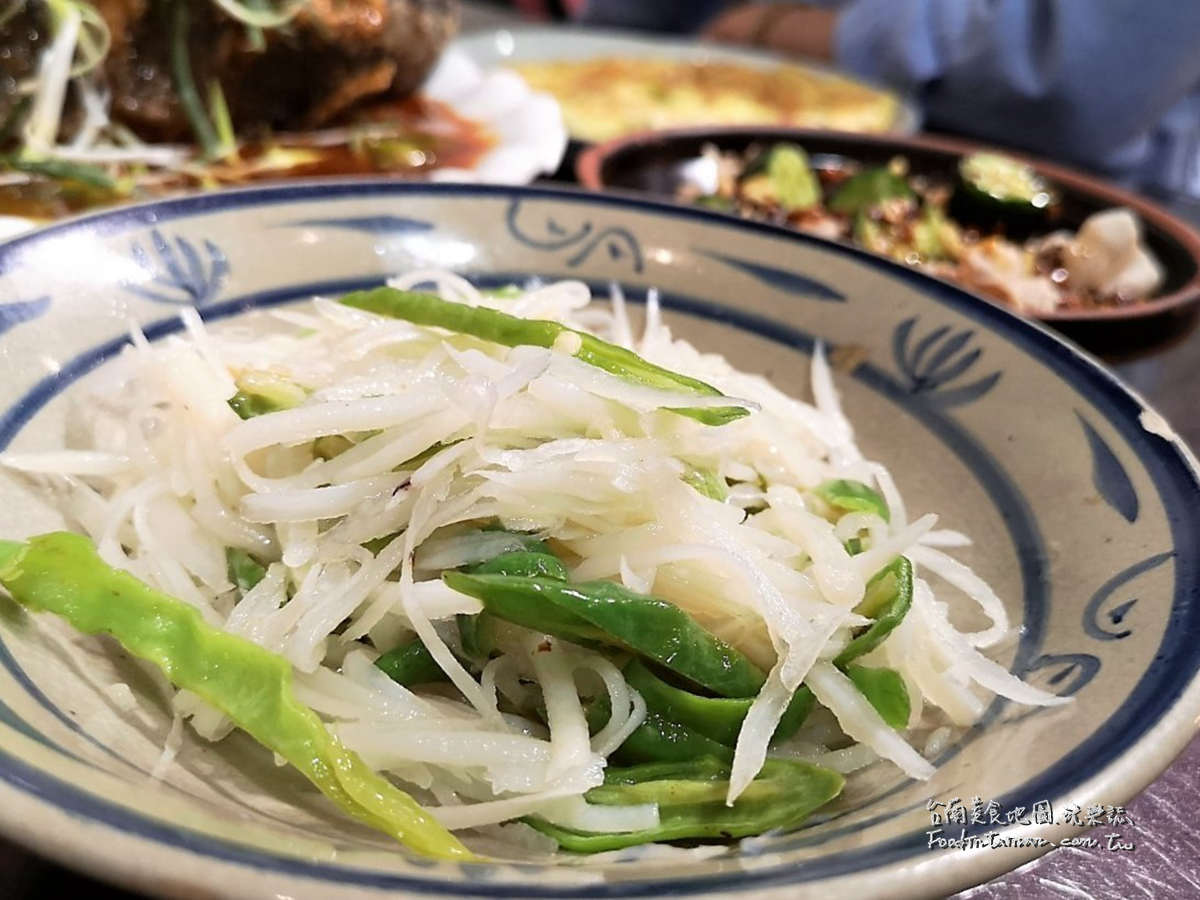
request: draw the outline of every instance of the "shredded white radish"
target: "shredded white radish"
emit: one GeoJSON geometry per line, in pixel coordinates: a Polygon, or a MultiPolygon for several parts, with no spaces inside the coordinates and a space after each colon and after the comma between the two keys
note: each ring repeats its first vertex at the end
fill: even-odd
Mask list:
{"type": "Polygon", "coordinates": [[[612,833],[633,832],[657,828],[661,824],[657,804],[640,804],[620,806],[606,806],[588,803],[578,796],[569,796],[548,801],[537,809],[538,815],[555,825],[579,831],[612,833]]]}
{"type": "Polygon", "coordinates": [[[731,806],[759,772],[766,758],[769,740],[777,728],[794,691],[786,687],[780,676],[781,663],[777,665],[768,676],[766,683],[751,705],[740,730],[725,803],[731,806]]]}
{"type": "Polygon", "coordinates": [[[79,9],[67,5],[50,45],[40,56],[36,91],[28,118],[23,127],[26,147],[36,153],[44,153],[55,144],[60,126],[68,86],[71,79],[71,70],[82,21],[79,9]]]}
{"type": "MultiPolygon", "coordinates": [[[[450,271],[421,270],[392,279],[397,288],[431,287],[448,301],[561,322],[571,330],[551,346],[508,346],[348,308],[330,299],[252,313],[210,328],[190,309],[180,316],[183,333],[152,343],[133,325],[128,348],[96,374],[95,390],[69,413],[70,449],[0,453],[0,467],[46,488],[69,520],[94,538],[104,559],[198,609],[208,622],[284,656],[292,666],[295,694],[370,765],[409,786],[448,829],[525,834],[495,826],[527,815],[578,832],[651,832],[661,820],[653,802],[603,806],[584,797],[633,733],[664,712],[625,681],[626,657],[585,629],[573,644],[547,613],[546,635],[446,582],[443,573],[548,547],[577,584],[604,579],[674,605],[764,674],[737,736],[725,794],[735,803],[771,756],[803,759],[847,774],[886,760],[911,777],[928,778],[934,770],[902,732],[891,728],[835,660],[877,613],[860,607],[870,578],[903,554],[918,573],[908,616],[861,664],[895,669],[910,694],[909,735],[936,758],[996,695],[1030,706],[1067,702],[1024,683],[982,652],[1012,634],[1003,599],[948,550],[971,544],[959,531],[934,530],[935,514],[910,514],[896,480],[883,464],[862,457],[821,344],[811,364],[811,404],[672,336],[657,291],[647,291],[641,335],[632,327],[627,290],[616,284],[596,303],[583,282],[534,283],[499,296],[450,271]],[[721,392],[700,395],[685,383],[642,383],[586,363],[579,332],[590,333],[721,392]],[[853,480],[876,492],[889,510],[835,508],[815,490],[829,480],[853,480]],[[820,705],[797,735],[775,745],[775,730],[800,684],[810,687],[820,705]],[[419,681],[397,684],[376,661],[417,641],[423,654],[419,681]],[[239,392],[273,400],[277,409],[243,420],[229,402],[239,392]],[[677,413],[739,406],[747,415],[716,427],[677,413]],[[985,629],[964,634],[951,623],[949,605],[987,618],[985,629]]],[[[167,772],[185,720],[201,735],[220,740],[234,725],[197,696],[181,691],[171,701],[177,720],[155,773],[167,772]]]]}
{"type": "Polygon", "coordinates": [[[542,692],[551,736],[551,756],[546,775],[547,779],[555,779],[572,769],[587,765],[591,750],[588,728],[584,712],[573,677],[573,666],[567,652],[553,641],[546,639],[537,642],[529,651],[542,692]]]}
{"type": "Polygon", "coordinates": [[[124,456],[96,451],[65,450],[54,452],[25,454],[17,453],[0,453],[0,465],[27,473],[35,473],[86,476],[116,476],[129,471],[133,466],[132,460],[124,456]]]}
{"type": "Polygon", "coordinates": [[[972,546],[973,542],[966,534],[950,529],[936,529],[925,534],[918,543],[931,547],[955,548],[972,546]]]}
{"type": "Polygon", "coordinates": [[[999,643],[1009,632],[1008,617],[1003,603],[989,585],[971,571],[968,567],[928,545],[922,546],[918,544],[908,551],[908,555],[913,562],[924,566],[960,590],[977,603],[993,624],[987,629],[967,636],[971,644],[978,647],[988,647],[999,643]]]}
{"type": "Polygon", "coordinates": [[[955,630],[946,618],[945,605],[935,600],[929,586],[922,579],[917,579],[914,588],[913,606],[921,610],[932,634],[953,657],[953,665],[963,674],[990,691],[1023,704],[1043,706],[1061,705],[1070,702],[1069,698],[1059,696],[1028,685],[994,661],[984,656],[973,647],[969,637],[955,630]]]}
{"type": "Polygon", "coordinates": [[[504,799],[461,804],[431,806],[428,811],[448,829],[457,830],[507,821],[536,812],[562,798],[581,798],[583,793],[595,784],[588,781],[566,781],[547,790],[504,799]]]}
{"type": "Polygon", "coordinates": [[[848,736],[868,746],[880,757],[891,760],[912,778],[925,779],[932,777],[934,768],[894,730],[887,725],[864,695],[858,691],[850,679],[830,663],[818,662],[809,672],[807,683],[820,703],[831,710],[837,718],[839,724],[848,736]]]}
{"type": "Polygon", "coordinates": [[[183,717],[177,713],[173,719],[165,741],[163,749],[158,759],[149,773],[151,780],[158,781],[162,780],[173,763],[183,742],[183,717]]]}
{"type": "Polygon", "coordinates": [[[813,760],[816,764],[821,765],[843,774],[848,774],[863,768],[877,761],[878,757],[877,753],[865,744],[855,744],[846,748],[829,751],[818,756],[813,760]]]}

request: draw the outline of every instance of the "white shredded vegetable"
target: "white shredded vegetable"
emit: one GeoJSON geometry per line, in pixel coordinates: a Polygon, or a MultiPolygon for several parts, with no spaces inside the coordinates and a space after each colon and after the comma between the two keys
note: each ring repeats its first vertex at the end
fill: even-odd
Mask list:
{"type": "MultiPolygon", "coordinates": [[[[448,301],[559,321],[635,352],[656,365],[715,386],[722,397],[636,383],[581,361],[577,334],[548,348],[505,345],[352,310],[328,299],[247,315],[211,329],[188,310],[182,334],[150,344],[136,328],[125,351],[105,369],[95,396],[76,397],[69,449],[0,454],[0,466],[49,488],[68,518],[96,541],[103,558],[197,608],[208,621],[282,655],[294,666],[295,693],[371,766],[403,782],[447,828],[503,834],[493,826],[530,815],[575,832],[641,832],[660,824],[654,802],[601,806],[584,795],[602,783],[610,759],[656,710],[625,679],[625,656],[493,617],[483,650],[465,626],[488,605],[442,581],[442,575],[545,543],[578,582],[608,580],[675,605],[763,673],[734,746],[725,801],[735,803],[771,757],[805,759],[843,773],[890,763],[912,778],[930,778],[931,763],[997,694],[1021,704],[1050,705],[1067,701],[1026,684],[982,652],[1011,634],[1004,601],[949,550],[971,543],[901,496],[900,486],[883,464],[862,458],[821,345],[813,353],[811,405],[672,336],[657,293],[648,292],[641,336],[630,326],[629,297],[614,283],[610,303],[595,302],[582,282],[538,283],[502,294],[482,291],[454,272],[417,271],[392,280],[397,287],[432,286],[448,301]],[[895,669],[911,697],[908,731],[893,729],[835,659],[876,613],[861,606],[871,578],[904,554],[917,574],[909,615],[862,663],[895,669]],[[414,640],[422,643],[443,684],[399,684],[375,660],[414,640]],[[834,510],[815,490],[835,478],[859,481],[885,501],[891,516],[861,508],[834,510]],[[776,747],[772,737],[799,685],[810,687],[820,707],[798,734],[776,747]],[[229,402],[240,392],[276,399],[280,408],[242,420],[229,402]],[[749,414],[718,427],[679,415],[677,410],[735,407],[749,414]],[[950,622],[950,607],[988,620],[982,631],[961,632],[950,622]]],[[[175,696],[176,723],[155,775],[170,766],[185,718],[200,735],[219,740],[233,725],[192,694],[175,696]]],[[[70,64],[73,31],[42,62],[57,71],[70,64]]],[[[56,97],[38,97],[48,117],[56,97]]]]}

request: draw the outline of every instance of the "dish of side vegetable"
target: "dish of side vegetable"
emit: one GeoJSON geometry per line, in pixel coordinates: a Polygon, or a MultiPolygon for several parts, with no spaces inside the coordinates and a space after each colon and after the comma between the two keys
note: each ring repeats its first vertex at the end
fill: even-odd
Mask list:
{"type": "MultiPolygon", "coordinates": [[[[930,805],[978,794],[1005,807],[1127,801],[1191,739],[1199,711],[1196,462],[1161,417],[1066,342],[952,286],[847,246],[688,206],[571,192],[363,180],[221,192],[93,216],[0,244],[0,373],[10,390],[0,440],[0,833],[43,854],[146,892],[357,900],[410,895],[592,896],[616,884],[624,895],[900,896],[956,891],[1033,858],[1045,843],[979,856],[929,847],[930,805]],[[1119,632],[1107,616],[1131,595],[1119,632]]],[[[980,837],[1062,840],[1078,832],[1061,823],[977,829],[980,837]]]]}
{"type": "Polygon", "coordinates": [[[1153,314],[1200,298],[1197,262],[1200,239],[1190,227],[1141,198],[1056,166],[1032,162],[1003,152],[940,139],[862,137],[823,132],[733,128],[723,132],[685,131],[650,134],[593,148],[578,161],[580,181],[592,188],[636,188],[670,196],[677,201],[740,217],[790,227],[818,237],[845,242],[954,283],[1029,317],[1052,320],[1104,319],[1153,314]]]}
{"type": "Polygon", "coordinates": [[[84,449],[0,455],[0,470],[71,495],[61,512],[81,530],[0,542],[0,587],[27,610],[57,614],[83,633],[107,632],[130,654],[157,665],[175,688],[174,710],[210,741],[241,729],[297,768],[341,810],[428,857],[460,860],[480,854],[479,829],[504,823],[523,846],[542,834],[556,850],[591,853],[684,840],[732,840],[795,827],[840,795],[850,774],[878,762],[925,781],[937,771],[930,761],[956,729],[974,724],[984,707],[906,663],[914,651],[951,658],[984,694],[1039,708],[1071,702],[1003,672],[984,652],[1009,636],[1009,616],[992,588],[940,548],[963,540],[935,530],[936,514],[908,517],[891,473],[853,445],[823,351],[814,354],[812,406],[672,337],[654,294],[639,338],[619,297],[592,299],[577,281],[483,290],[449,271],[398,274],[391,285],[266,315],[240,317],[233,332],[190,321],[191,340],[152,347],[139,331],[115,371],[126,391],[108,394],[84,449]],[[192,457],[182,499],[166,498],[161,474],[178,447],[192,457]],[[122,409],[122,393],[153,396],[155,438],[110,441],[109,432],[138,436],[149,427],[139,400],[122,409]],[[944,606],[988,624],[964,633],[950,624],[944,606]],[[105,512],[91,527],[77,519],[79,497],[105,512]],[[192,372],[186,389],[173,377],[154,387],[164,371],[192,372]]]}

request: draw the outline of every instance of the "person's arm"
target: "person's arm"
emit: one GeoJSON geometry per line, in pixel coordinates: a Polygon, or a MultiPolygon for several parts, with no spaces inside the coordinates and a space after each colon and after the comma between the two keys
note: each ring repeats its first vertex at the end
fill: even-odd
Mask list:
{"type": "MultiPolygon", "coordinates": [[[[1100,167],[1119,169],[1136,163],[1148,153],[1149,132],[1169,107],[1200,83],[1200,3],[1175,0],[853,0],[833,12],[819,9],[775,15],[775,23],[757,42],[776,50],[830,58],[851,72],[914,91],[924,104],[930,123],[1100,167]],[[818,23],[829,22],[829,44],[818,23]]],[[[749,21],[771,13],[772,4],[750,4],[727,10],[709,25],[709,34],[747,42],[755,32],[749,21]]]]}
{"type": "Polygon", "coordinates": [[[756,45],[764,48],[821,60],[830,60],[834,49],[834,35],[837,18],[835,11],[804,3],[749,3],[734,6],[722,12],[709,22],[704,31],[705,36],[716,40],[756,45]]]}
{"type": "Polygon", "coordinates": [[[1200,3],[1166,0],[855,0],[839,15],[835,58],[854,72],[921,90],[930,120],[1001,141],[1015,141],[1039,151],[1061,155],[1095,166],[1122,167],[1121,154],[1140,155],[1135,143],[1150,132],[1169,107],[1200,83],[1200,3]]]}

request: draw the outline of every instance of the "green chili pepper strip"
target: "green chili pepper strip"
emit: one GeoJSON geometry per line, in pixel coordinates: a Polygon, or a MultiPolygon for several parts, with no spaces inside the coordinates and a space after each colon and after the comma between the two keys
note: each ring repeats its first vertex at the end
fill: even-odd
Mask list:
{"type": "Polygon", "coordinates": [[[410,642],[399,646],[382,655],[375,661],[375,665],[398,684],[408,687],[413,685],[447,681],[448,677],[442,668],[434,659],[420,639],[415,639],[410,642]]]}
{"type": "MultiPolygon", "coordinates": [[[[550,348],[564,335],[578,338],[579,348],[574,355],[582,361],[634,383],[663,390],[686,391],[702,396],[720,397],[722,392],[702,381],[656,366],[631,351],[550,320],[525,319],[484,307],[472,307],[444,300],[432,294],[383,287],[349,294],[340,300],[344,305],[426,326],[438,327],[508,346],[530,345],[550,348]]],[[[742,406],[676,409],[672,410],[708,425],[722,425],[749,414],[742,406]]]]}
{"type": "MultiPolygon", "coordinates": [[[[671,685],[657,676],[641,660],[633,660],[623,669],[626,680],[645,700],[648,710],[662,715],[709,739],[733,748],[753,698],[716,698],[704,697],[671,685]]],[[[782,740],[794,733],[803,723],[812,709],[815,699],[808,688],[803,686],[797,690],[779,723],[772,740],[782,740]]]]}
{"type": "Polygon", "coordinates": [[[485,612],[477,615],[456,614],[456,622],[464,655],[479,666],[483,666],[491,657],[495,649],[494,628],[496,620],[485,612]]]}
{"type": "Polygon", "coordinates": [[[808,763],[790,760],[768,760],[756,778],[730,808],[724,804],[730,770],[725,762],[711,759],[697,759],[682,763],[658,763],[606,771],[605,784],[586,793],[587,801],[601,805],[628,805],[657,803],[661,822],[657,828],[627,833],[586,833],[554,826],[535,816],[525,819],[531,826],[555,839],[566,850],[588,853],[612,850],[646,843],[687,839],[732,839],[761,834],[769,830],[793,828],[840,793],[845,781],[837,772],[808,763]]]}
{"type": "MultiPolygon", "coordinates": [[[[468,567],[465,571],[471,574],[490,574],[551,579],[564,582],[568,581],[568,573],[564,564],[550,552],[546,542],[533,539],[527,535],[517,534],[528,549],[503,553],[487,561],[468,567]]],[[[456,617],[464,654],[481,666],[497,651],[496,632],[498,620],[485,612],[475,615],[460,615],[456,617]]]]}
{"type": "Polygon", "coordinates": [[[732,762],[733,750],[720,743],[712,740],[680,723],[654,711],[634,730],[616,752],[619,761],[636,763],[665,761],[684,762],[703,756],[710,756],[732,762]]]}
{"type": "Polygon", "coordinates": [[[836,479],[823,482],[814,492],[832,507],[848,512],[864,511],[876,514],[886,522],[890,520],[890,511],[886,502],[880,494],[862,482],[845,479],[836,479]]]}
{"type": "MultiPolygon", "coordinates": [[[[648,711],[647,716],[614,753],[611,759],[624,763],[685,762],[708,757],[729,762],[734,758],[732,749],[657,711],[648,711]]],[[[607,695],[602,695],[587,705],[586,712],[589,726],[593,734],[601,729],[611,717],[611,705],[607,695]]]]}
{"type": "MultiPolygon", "coordinates": [[[[698,782],[720,782],[729,778],[729,768],[718,759],[701,757],[691,761],[686,766],[672,763],[648,764],[626,767],[611,767],[606,770],[602,788],[623,787],[632,788],[638,785],[649,784],[652,790],[655,782],[666,780],[684,780],[698,782]]],[[[624,796],[635,803],[652,802],[633,798],[638,795],[632,790],[624,796]]]]}
{"type": "Polygon", "coordinates": [[[276,411],[281,408],[272,401],[260,395],[239,390],[228,402],[229,405],[240,418],[245,420],[276,411]]]}
{"type": "Polygon", "coordinates": [[[266,575],[266,568],[245,551],[235,548],[226,548],[227,573],[231,581],[236,585],[243,595],[255,587],[266,575]]]}
{"type": "Polygon", "coordinates": [[[494,616],[568,640],[620,647],[648,658],[722,697],[744,697],[756,694],[765,680],[764,674],[741,653],[707,631],[676,606],[668,602],[632,592],[612,582],[602,581],[574,584],[550,579],[446,572],[442,578],[451,588],[479,599],[494,616]]]}
{"type": "Polygon", "coordinates": [[[362,543],[361,546],[373,555],[377,555],[389,544],[399,536],[400,532],[396,532],[370,539],[362,543]]]}
{"type": "Polygon", "coordinates": [[[728,498],[728,485],[715,472],[706,469],[690,468],[682,476],[683,481],[704,496],[723,502],[728,498]]]}
{"type": "Polygon", "coordinates": [[[889,668],[873,668],[855,664],[851,664],[845,667],[845,673],[872,705],[889,726],[897,730],[907,728],[911,707],[909,695],[903,679],[896,670],[889,668]]]}
{"type": "Polygon", "coordinates": [[[568,581],[568,572],[565,565],[553,554],[542,552],[512,551],[466,569],[471,574],[493,574],[524,577],[546,578],[564,582],[568,581]]]}
{"type": "Polygon", "coordinates": [[[131,654],[156,664],[177,687],[192,691],[220,710],[261,743],[290,762],[346,813],[392,836],[414,850],[438,858],[468,860],[473,855],[415,801],[372,770],[328,732],[314,712],[297,701],[291,689],[292,668],[285,659],[246,640],[207,625],[196,610],[103,563],[89,539],[67,532],[34,537],[26,544],[0,541],[0,581],[18,602],[31,609],[59,614],[84,634],[109,633],[131,654]]]}
{"type": "Polygon", "coordinates": [[[252,390],[238,390],[228,403],[237,415],[244,420],[266,414],[293,408],[303,402],[306,397],[304,390],[294,385],[286,384],[281,382],[277,386],[256,388],[252,390]]]}
{"type": "Polygon", "coordinates": [[[835,659],[835,664],[843,668],[849,663],[874,649],[901,623],[911,606],[913,587],[913,576],[911,563],[904,557],[898,557],[890,565],[875,575],[868,584],[863,601],[855,608],[855,612],[874,619],[865,631],[853,638],[835,659]]]}
{"type": "MultiPolygon", "coordinates": [[[[248,387],[239,386],[239,390],[227,403],[243,420],[261,415],[294,408],[303,403],[308,395],[304,388],[290,381],[264,373],[255,373],[252,385],[248,387]]],[[[319,438],[318,441],[334,438],[345,439],[338,436],[328,436],[328,438],[319,438]]]]}

